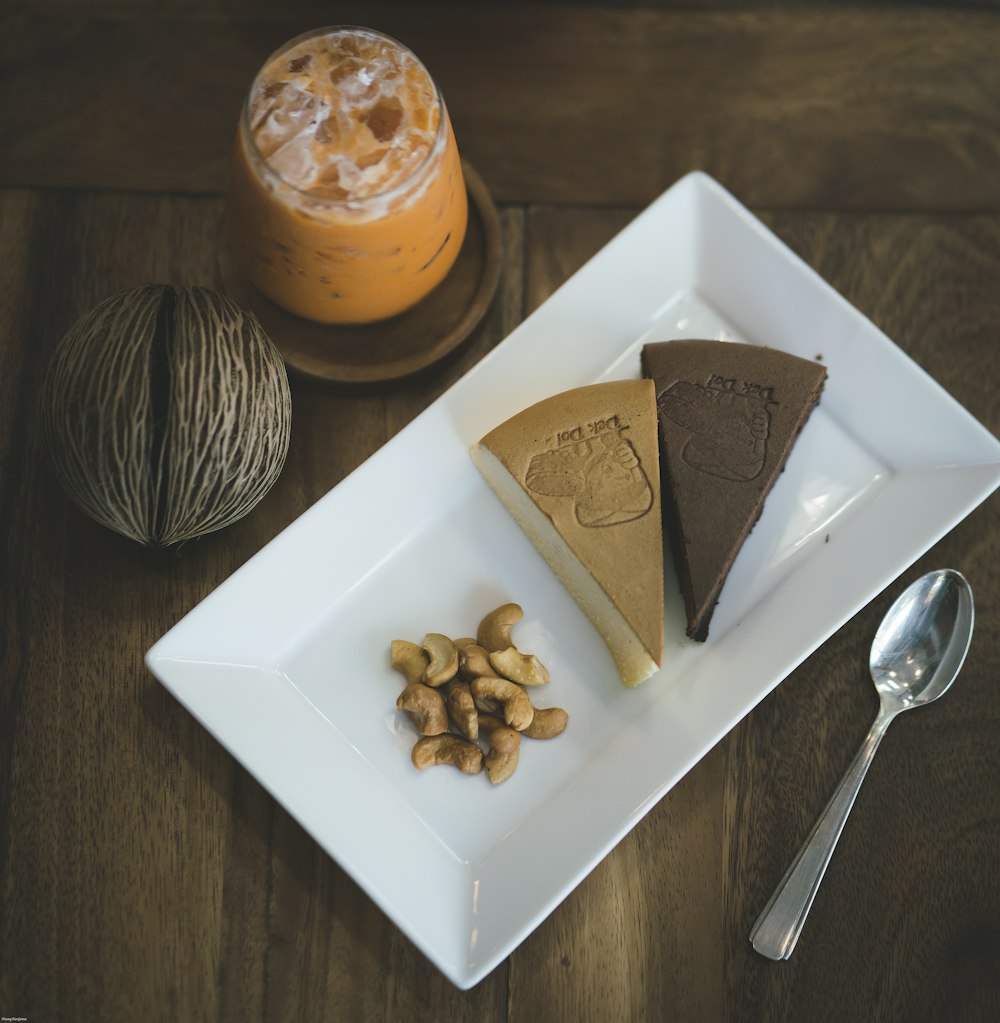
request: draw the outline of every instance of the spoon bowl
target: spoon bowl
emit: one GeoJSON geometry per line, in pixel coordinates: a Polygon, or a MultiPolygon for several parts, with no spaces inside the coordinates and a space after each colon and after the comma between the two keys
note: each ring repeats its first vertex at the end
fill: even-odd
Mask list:
{"type": "Polygon", "coordinates": [[[879,713],[842,781],[749,934],[755,951],[778,961],[790,957],[863,780],[889,724],[900,712],[935,701],[950,687],[961,668],[970,645],[974,622],[974,608],[971,587],[959,571],[943,569],[925,574],[908,587],[891,606],[876,633],[868,662],[880,703],[879,713]]]}
{"type": "Polygon", "coordinates": [[[961,574],[951,569],[942,569],[925,575],[914,582],[891,606],[876,633],[870,655],[870,672],[880,698],[898,701],[906,708],[922,705],[937,699],[949,688],[962,666],[970,644],[974,620],[974,610],[970,585],[961,574]]]}

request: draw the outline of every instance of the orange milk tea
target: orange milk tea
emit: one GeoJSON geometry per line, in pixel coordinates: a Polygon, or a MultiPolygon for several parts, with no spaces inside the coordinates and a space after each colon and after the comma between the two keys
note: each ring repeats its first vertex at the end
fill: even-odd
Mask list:
{"type": "Polygon", "coordinates": [[[323,29],[294,39],[269,59],[254,82],[241,119],[228,192],[227,220],[235,258],[258,289],[282,308],[310,320],[333,324],[370,322],[398,314],[418,302],[443,280],[458,255],[467,227],[467,200],[458,151],[443,100],[422,63],[400,43],[372,30],[351,27],[323,29]]]}

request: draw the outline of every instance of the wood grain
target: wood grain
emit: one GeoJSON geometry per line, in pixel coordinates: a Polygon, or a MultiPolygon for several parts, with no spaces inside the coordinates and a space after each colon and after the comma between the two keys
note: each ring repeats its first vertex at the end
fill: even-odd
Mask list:
{"type": "MultiPolygon", "coordinates": [[[[1000,19],[990,12],[914,8],[901,17],[891,11],[822,9],[707,13],[569,6],[492,5],[470,8],[347,4],[337,9],[339,20],[377,26],[404,40],[422,56],[445,93],[463,154],[480,170],[497,201],[644,205],[690,169],[706,169],[751,206],[880,210],[921,209],[1000,210],[1000,120],[995,99],[1000,92],[1000,19]]],[[[282,5],[251,21],[219,16],[132,18],[117,4],[100,16],[27,14],[8,20],[0,39],[0,59],[8,71],[0,83],[0,125],[6,148],[0,184],[205,193],[222,191],[241,98],[266,54],[316,21],[312,6],[301,21],[282,5]]]]}
{"type": "Polygon", "coordinates": [[[1000,826],[1000,575],[1000,502],[987,500],[823,645],[701,760],[505,962],[469,993],[456,991],[292,818],[145,670],[141,655],[157,637],[471,368],[666,185],[694,166],[711,171],[993,433],[1000,434],[1000,176],[1000,21],[996,5],[756,4],[737,10],[721,0],[483,5],[319,4],[317,0],[183,0],[167,9],[148,0],[12,0],[0,28],[0,519],[2,523],[0,685],[0,1014],[59,1020],[519,1021],[606,1020],[982,1020],[1000,1018],[1000,892],[995,879],[1000,826]],[[71,322],[110,293],[146,282],[216,285],[226,156],[241,95],[260,60],[279,42],[334,16],[391,30],[424,56],[447,96],[461,145],[500,201],[503,257],[498,295],[470,341],[423,377],[364,391],[294,379],[292,445],[279,483],[244,521],[172,552],[149,552],[93,524],[62,495],[40,452],[37,394],[51,351],[71,322]],[[966,572],[977,595],[977,630],[963,674],[944,700],[893,725],[865,784],[792,961],[773,965],[750,951],[748,930],[857,748],[877,707],[865,666],[872,635],[890,600],[921,572],[947,564],[966,572]]]}
{"type": "MultiPolygon", "coordinates": [[[[832,1018],[830,991],[838,1018],[936,1019],[958,1007],[961,1018],[988,1018],[1000,1003],[993,963],[1000,948],[1000,897],[991,879],[1000,817],[997,777],[1000,710],[993,683],[1000,631],[995,565],[1000,545],[997,502],[983,505],[903,576],[894,592],[922,570],[948,563],[968,573],[979,598],[979,629],[963,676],[945,700],[896,724],[868,781],[794,959],[777,967],[750,953],[748,928],[834,785],[875,711],[863,666],[870,637],[892,594],[884,593],[808,660],[677,786],[510,958],[469,994],[454,990],[294,821],[145,671],[140,658],[148,645],[266,541],[417,414],[630,218],[635,209],[504,208],[505,259],[499,298],[467,351],[422,382],[360,397],[297,381],[290,462],[274,491],[241,524],[174,552],[150,553],[93,525],[64,500],[42,462],[34,430],[24,428],[51,348],[74,317],[112,290],[148,280],[210,283],[222,210],[218,198],[9,191],[2,194],[0,348],[5,569],[2,579],[7,628],[0,722],[0,1003],[33,1018],[471,1020],[832,1018]],[[915,974],[902,953],[919,956],[915,974]]],[[[777,231],[993,429],[1000,430],[995,342],[1000,225],[998,218],[783,213],[768,217],[777,231]]]]}
{"type": "Polygon", "coordinates": [[[34,1018],[182,1019],[313,1018],[328,994],[354,1018],[368,1018],[374,997],[390,1018],[412,1018],[413,999],[430,998],[457,1019],[491,1019],[497,982],[486,982],[471,1000],[461,998],[267,794],[157,685],[141,663],[144,649],[248,557],[381,444],[512,327],[512,294],[521,313],[517,214],[504,216],[512,273],[504,275],[501,298],[465,349],[428,385],[391,396],[348,397],[313,387],[295,389],[292,447],[283,477],[252,515],[226,531],[169,552],[149,552],[95,525],[70,505],[50,476],[30,424],[47,358],[69,323],[108,293],[146,280],[213,284],[222,200],[9,192],[0,197],[3,221],[2,324],[10,344],[3,347],[4,411],[2,494],[5,528],[3,591],[7,630],[0,724],[0,875],[5,893],[0,922],[0,948],[19,949],[16,959],[5,953],[0,970],[0,1005],[26,1005],[34,1018]],[[385,988],[384,955],[397,962],[406,984],[385,988]],[[127,978],[142,978],[140,991],[127,978]]]}

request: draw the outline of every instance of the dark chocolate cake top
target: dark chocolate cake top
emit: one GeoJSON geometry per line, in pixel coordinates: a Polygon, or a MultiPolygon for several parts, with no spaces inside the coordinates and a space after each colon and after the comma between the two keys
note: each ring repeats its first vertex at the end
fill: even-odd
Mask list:
{"type": "Polygon", "coordinates": [[[765,501],[824,386],[827,371],[821,363],[762,346],[712,340],[675,340],[644,345],[642,352],[643,375],[654,380],[660,432],[662,497],[665,521],[686,606],[688,635],[703,641],[724,582],[739,551],[762,512],[765,501]]]}

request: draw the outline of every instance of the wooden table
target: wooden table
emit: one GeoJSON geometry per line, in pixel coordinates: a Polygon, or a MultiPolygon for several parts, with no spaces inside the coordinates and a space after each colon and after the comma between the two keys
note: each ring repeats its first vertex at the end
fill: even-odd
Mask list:
{"type": "Polygon", "coordinates": [[[10,0],[0,39],[0,290],[0,437],[5,627],[0,695],[0,1014],[36,1020],[980,1020],[1000,1016],[1000,572],[1000,503],[988,500],[851,620],[716,746],[511,956],[471,992],[458,992],[268,794],[143,668],[143,652],[181,616],[460,377],[666,186],[694,167],[712,173],[993,432],[1000,431],[1000,7],[988,2],[968,6],[837,5],[617,4],[325,6],[308,0],[183,0],[176,4],[10,0]],[[64,498],[42,455],[36,417],[38,389],[53,347],[75,318],[112,292],[147,281],[214,284],[228,150],[242,94],[261,60],[287,37],[330,20],[370,24],[404,39],[425,58],[447,97],[463,153],[480,170],[501,209],[504,255],[499,293],[487,317],[459,355],[421,380],[362,395],[295,379],[292,450],[280,481],[253,513],[232,528],[169,552],[150,552],[91,523],[64,498]],[[966,572],[977,593],[977,631],[962,678],[943,702],[896,724],[868,778],[792,961],[776,965],[751,952],[747,932],[848,762],[876,710],[864,663],[877,621],[907,580],[940,565],[966,572]]]}

